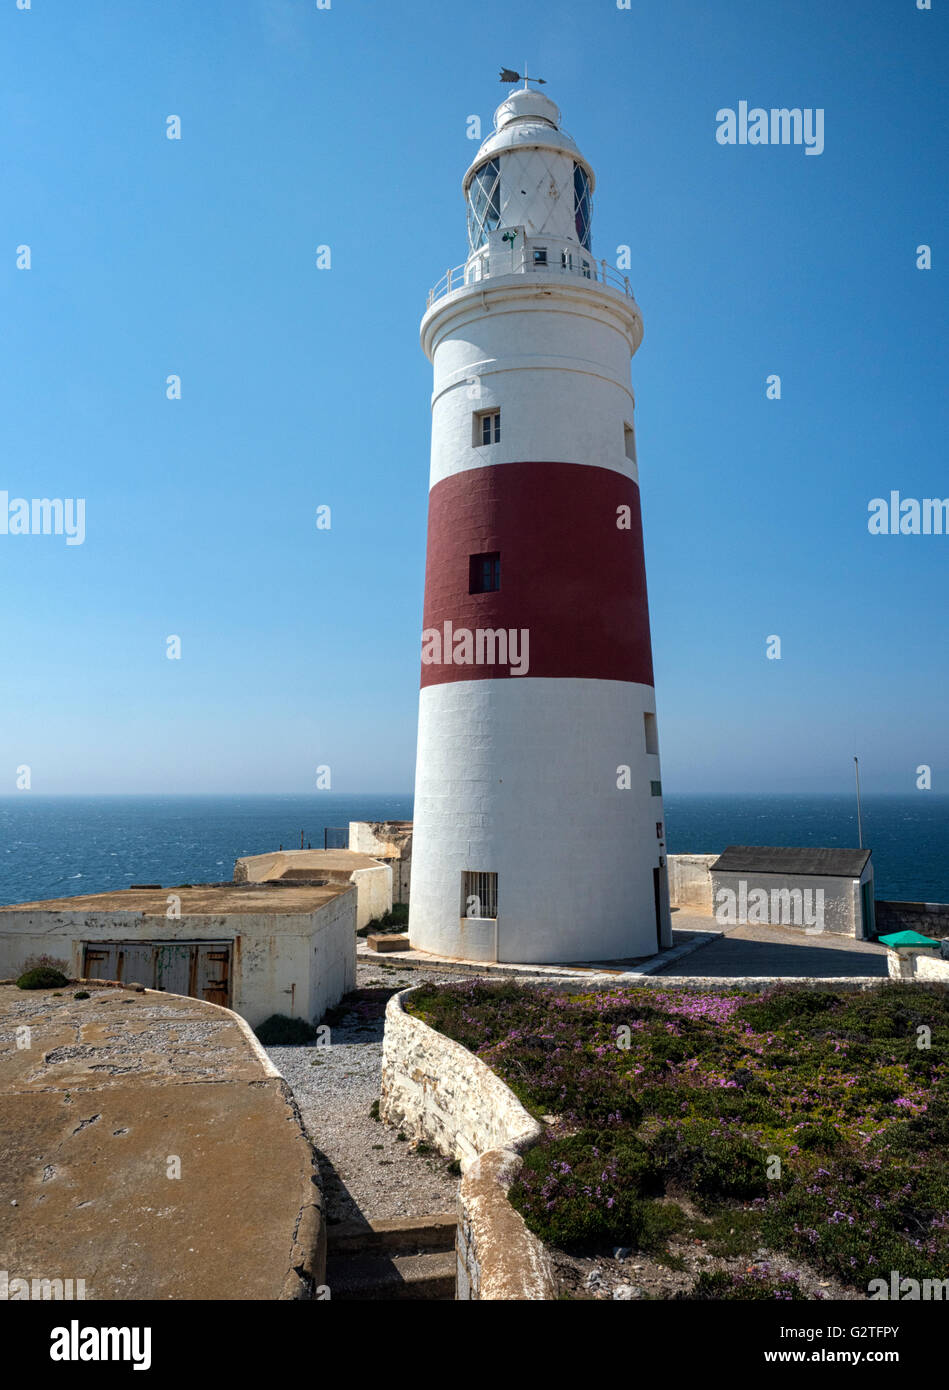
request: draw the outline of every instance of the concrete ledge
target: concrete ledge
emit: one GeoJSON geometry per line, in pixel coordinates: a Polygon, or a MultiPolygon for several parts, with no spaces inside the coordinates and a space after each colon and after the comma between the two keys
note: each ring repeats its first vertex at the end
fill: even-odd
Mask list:
{"type": "Polygon", "coordinates": [[[385,933],[374,933],[366,936],[366,943],[369,950],[378,953],[389,953],[408,949],[408,938],[407,934],[385,933]]]}
{"type": "Polygon", "coordinates": [[[403,1001],[417,991],[412,988],[392,997],[386,1009],[380,1110],[381,1118],[434,1145],[444,1157],[460,1160],[463,1174],[459,1192],[457,1297],[461,1300],[543,1300],[556,1298],[554,1278],[546,1251],[506,1198],[521,1161],[520,1155],[541,1139],[543,1129],[500,1078],[466,1048],[406,1012],[403,1001]]]}
{"type": "Polygon", "coordinates": [[[88,981],[88,999],[74,1000],[71,991],[0,989],[0,1143],[7,1160],[0,1175],[0,1247],[11,1280],[81,1279],[84,1290],[77,1299],[267,1300],[310,1299],[325,1280],[326,1236],[315,1154],[289,1086],[269,1060],[245,1020],[227,1008],[185,996],[88,981]]]}

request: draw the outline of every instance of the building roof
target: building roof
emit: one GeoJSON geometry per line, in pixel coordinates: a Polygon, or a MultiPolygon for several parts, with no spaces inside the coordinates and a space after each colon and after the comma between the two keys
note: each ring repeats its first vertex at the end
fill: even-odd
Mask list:
{"type": "Polygon", "coordinates": [[[126,912],[167,918],[169,894],[180,897],[180,916],[246,914],[285,914],[314,912],[350,887],[349,883],[303,884],[298,883],[284,884],[279,882],[237,883],[169,886],[160,888],[130,889],[2,906],[0,914],[16,912],[53,911],[81,913],[126,912]]]}
{"type": "Polygon", "coordinates": [[[872,852],[867,849],[841,848],[810,848],[732,845],[728,847],[710,867],[711,872],[737,872],[782,874],[789,876],[812,876],[860,878],[872,852]]]}
{"type": "Polygon", "coordinates": [[[345,849],[311,850],[285,850],[238,858],[235,865],[235,880],[271,881],[298,882],[308,879],[319,879],[325,873],[351,873],[358,869],[384,867],[379,860],[366,853],[345,849]]]}

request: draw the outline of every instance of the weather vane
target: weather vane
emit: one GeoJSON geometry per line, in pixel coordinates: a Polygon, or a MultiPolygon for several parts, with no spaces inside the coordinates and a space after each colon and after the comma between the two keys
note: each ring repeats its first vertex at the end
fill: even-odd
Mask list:
{"type": "MultiPolygon", "coordinates": [[[[521,74],[506,68],[501,68],[500,81],[503,83],[515,83],[521,81],[521,74]]],[[[523,76],[524,86],[525,90],[528,89],[528,83],[531,81],[541,84],[545,84],[546,79],[540,78],[529,78],[527,65],[525,62],[525,70],[523,76]]]]}

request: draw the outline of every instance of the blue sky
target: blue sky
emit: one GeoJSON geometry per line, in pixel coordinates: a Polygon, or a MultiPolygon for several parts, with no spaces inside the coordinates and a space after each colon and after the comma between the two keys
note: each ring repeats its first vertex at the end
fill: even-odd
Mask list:
{"type": "Polygon", "coordinates": [[[947,2],[920,13],[914,1],[633,0],[629,12],[608,3],[386,3],[351,0],[171,0],[121,7],[108,0],[34,0],[28,12],[5,0],[0,15],[0,83],[5,169],[2,205],[0,487],[12,496],[86,498],[86,541],[0,535],[0,792],[10,792],[24,763],[38,792],[311,791],[317,764],[331,766],[333,791],[408,791],[413,785],[428,466],[430,369],[416,337],[428,287],[466,255],[461,178],[478,145],[465,137],[469,114],[489,121],[504,93],[496,72],[529,59],[597,173],[592,249],[612,262],[627,243],[646,335],[633,367],[664,785],[673,792],[848,790],[857,751],[867,791],[912,791],[918,764],[932,765],[934,791],[949,790],[949,536],[870,536],[866,504],[876,495],[949,496],[946,331],[947,2]],[[739,103],[825,109],[825,150],[718,145],[715,112],[739,103]],[[933,270],[916,269],[918,244],[933,245],[933,270]],[[782,400],[765,399],[768,374],[781,374],[782,400]],[[182,400],[165,399],[168,374],[181,375],[182,400]],[[332,530],[315,529],[318,505],[332,506],[332,530]],[[765,659],[768,635],[782,637],[782,660],[765,659]],[[16,246],[31,246],[32,270],[16,269],[16,246]],[[181,636],[182,660],[165,658],[168,635],[181,636]],[[182,140],[165,139],[170,114],[181,116],[182,140]],[[332,269],[315,268],[317,246],[331,247],[332,269]]]}

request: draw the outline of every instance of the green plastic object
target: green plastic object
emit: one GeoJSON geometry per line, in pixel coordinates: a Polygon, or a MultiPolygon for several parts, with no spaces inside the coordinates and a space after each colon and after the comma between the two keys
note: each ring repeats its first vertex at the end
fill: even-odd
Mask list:
{"type": "Polygon", "coordinates": [[[917,932],[910,930],[906,930],[877,938],[881,943],[892,948],[915,946],[940,948],[940,940],[927,937],[917,932]]]}

